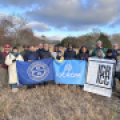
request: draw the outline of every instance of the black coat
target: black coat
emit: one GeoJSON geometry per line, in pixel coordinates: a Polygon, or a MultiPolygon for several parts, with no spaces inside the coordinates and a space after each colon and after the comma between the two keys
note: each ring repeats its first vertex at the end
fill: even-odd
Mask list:
{"type": "Polygon", "coordinates": [[[89,56],[89,51],[86,46],[82,46],[80,50],[79,51],[79,52],[76,57],[76,59],[81,60],[88,60],[89,56]],[[86,47],[87,50],[86,53],[83,53],[82,50],[83,47],[86,47]]]}
{"type": "Polygon", "coordinates": [[[67,60],[75,59],[76,57],[76,52],[72,50],[73,51],[69,51],[68,48],[64,53],[64,59],[67,60]]]}
{"type": "Polygon", "coordinates": [[[27,52],[24,56],[24,61],[33,60],[39,60],[39,56],[37,52],[32,52],[31,51],[27,52]]]}
{"type": "Polygon", "coordinates": [[[1,65],[4,61],[4,58],[2,52],[0,50],[0,63],[1,65]]]}
{"type": "Polygon", "coordinates": [[[42,49],[38,48],[40,49],[36,50],[37,54],[38,52],[39,58],[41,53],[43,50],[44,52],[44,48],[40,48],[42,49]]]}
{"type": "Polygon", "coordinates": [[[46,51],[44,50],[40,52],[40,59],[46,59],[50,57],[51,57],[51,53],[48,51],[50,50],[46,51]]]}

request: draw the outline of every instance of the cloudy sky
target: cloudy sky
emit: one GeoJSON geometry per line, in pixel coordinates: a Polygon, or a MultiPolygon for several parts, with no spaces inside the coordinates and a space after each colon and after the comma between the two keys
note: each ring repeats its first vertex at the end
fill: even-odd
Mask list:
{"type": "Polygon", "coordinates": [[[98,28],[103,32],[108,33],[106,34],[120,33],[119,31],[120,23],[120,0],[0,0],[0,17],[6,14],[10,15],[15,14],[20,14],[24,16],[28,19],[29,22],[27,26],[33,29],[33,30],[37,36],[43,35],[47,36],[52,39],[61,39],[66,36],[79,36],[86,33],[90,32],[94,28],[98,28]]]}

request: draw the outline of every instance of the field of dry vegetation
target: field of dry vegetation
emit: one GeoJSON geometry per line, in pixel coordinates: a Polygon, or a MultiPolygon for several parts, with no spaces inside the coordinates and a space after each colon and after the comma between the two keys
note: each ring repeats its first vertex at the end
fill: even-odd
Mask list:
{"type": "Polygon", "coordinates": [[[113,93],[112,97],[110,98],[105,97],[96,95],[94,94],[85,92],[79,88],[80,87],[75,88],[71,85],[68,87],[64,85],[60,86],[50,83],[46,86],[41,85],[41,87],[37,86],[37,87],[33,89],[27,90],[25,86],[19,88],[19,92],[17,93],[12,93],[10,87],[8,88],[3,89],[2,84],[3,76],[3,71],[0,67],[0,120],[120,120],[120,95],[119,91],[120,86],[117,80],[117,92],[113,93]]]}

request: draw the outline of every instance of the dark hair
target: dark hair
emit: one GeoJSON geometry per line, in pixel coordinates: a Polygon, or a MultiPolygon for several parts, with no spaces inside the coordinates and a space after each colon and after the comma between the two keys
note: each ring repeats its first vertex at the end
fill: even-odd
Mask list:
{"type": "Polygon", "coordinates": [[[109,53],[112,53],[112,49],[108,49],[107,51],[107,55],[109,53]]]}
{"type": "Polygon", "coordinates": [[[90,53],[89,52],[88,48],[84,45],[80,48],[79,52],[82,53],[83,53],[82,50],[84,47],[87,49],[86,53],[90,53]]]}
{"type": "Polygon", "coordinates": [[[35,47],[33,44],[28,47],[35,47]]]}
{"type": "Polygon", "coordinates": [[[16,49],[18,50],[18,49],[15,45],[12,49],[12,52],[15,48],[16,49]]]}

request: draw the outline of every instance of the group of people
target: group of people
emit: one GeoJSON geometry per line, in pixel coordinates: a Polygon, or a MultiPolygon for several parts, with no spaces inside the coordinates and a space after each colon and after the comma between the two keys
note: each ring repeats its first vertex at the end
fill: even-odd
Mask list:
{"type": "MultiPolygon", "coordinates": [[[[79,51],[77,55],[76,53],[77,52],[73,50],[73,48],[72,44],[68,44],[68,47],[64,53],[64,54],[60,51],[58,46],[56,46],[55,45],[54,50],[51,54],[50,50],[49,52],[49,48],[48,44],[44,44],[44,46],[41,42],[39,45],[39,49],[36,50],[34,45],[30,45],[30,46],[26,44],[23,45],[24,50],[21,52],[20,53],[17,47],[10,48],[12,47],[8,44],[5,44],[4,47],[4,52],[0,52],[0,64],[2,64],[2,68],[4,69],[4,73],[3,88],[9,87],[8,86],[8,84],[10,84],[13,92],[17,92],[18,90],[17,85],[18,81],[17,78],[16,65],[16,61],[26,61],[30,62],[36,60],[46,59],[50,57],[54,58],[53,59],[61,61],[66,60],[70,60],[74,59],[79,60],[83,60],[88,61],[88,58],[91,57],[97,58],[99,59],[103,59],[116,60],[116,76],[119,80],[120,78],[120,49],[119,49],[117,44],[115,44],[113,45],[113,49],[106,49],[102,47],[102,43],[99,39],[96,44],[96,48],[94,49],[93,50],[91,54],[90,53],[88,49],[85,45],[82,46],[79,51]]],[[[114,76],[113,83],[113,89],[116,89],[116,81],[114,76]]],[[[28,85],[27,88],[35,88],[35,85],[28,85]]],[[[45,82],[44,85],[46,84],[45,82]]]]}

